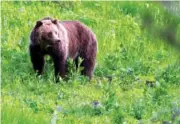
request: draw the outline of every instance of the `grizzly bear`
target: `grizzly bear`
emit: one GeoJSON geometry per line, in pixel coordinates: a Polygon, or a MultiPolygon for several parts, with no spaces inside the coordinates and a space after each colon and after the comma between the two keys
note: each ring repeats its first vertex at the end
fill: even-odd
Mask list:
{"type": "Polygon", "coordinates": [[[37,21],[35,26],[32,31],[30,35],[30,43],[29,47],[31,60],[34,69],[38,74],[42,74],[45,62],[44,61],[44,56],[46,55],[50,55],[54,63],[55,77],[57,80],[60,75],[62,78],[66,77],[67,64],[67,60],[68,58],[72,58],[75,63],[77,69],[78,65],[79,65],[83,67],[82,74],[89,77],[90,80],[92,77],[95,66],[97,49],[97,40],[95,34],[86,26],[80,22],[78,21],[59,21],[59,20],[48,17],[46,17],[41,20],[37,21]],[[81,62],[83,63],[78,64],[78,58],[81,57],[83,61],[81,62]]]}

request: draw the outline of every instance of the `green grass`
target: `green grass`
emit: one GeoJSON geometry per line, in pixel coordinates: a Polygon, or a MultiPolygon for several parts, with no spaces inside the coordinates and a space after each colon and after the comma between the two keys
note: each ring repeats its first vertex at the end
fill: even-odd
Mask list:
{"type": "Polygon", "coordinates": [[[91,124],[110,124],[123,123],[125,122],[129,124],[142,122],[145,123],[161,123],[165,121],[176,123],[180,123],[180,118],[178,114],[180,110],[180,60],[179,51],[171,45],[164,41],[167,40],[159,35],[161,31],[170,23],[175,24],[177,28],[175,34],[178,40],[180,31],[180,19],[170,14],[157,4],[148,2],[56,2],[2,2],[1,20],[2,20],[1,40],[2,80],[1,88],[2,98],[2,123],[7,124],[40,124],[51,123],[54,117],[57,118],[56,122],[62,124],[80,123],[91,124]],[[53,80],[54,75],[53,64],[48,56],[47,59],[44,76],[36,77],[31,64],[28,51],[29,35],[37,20],[46,16],[50,16],[62,20],[79,20],[89,26],[96,34],[98,41],[98,51],[96,68],[93,80],[90,82],[84,77],[75,72],[70,73],[70,80],[55,84],[53,80]],[[147,28],[144,21],[148,16],[150,11],[150,17],[154,20],[151,28],[147,28]],[[158,28],[160,32],[153,32],[158,28]],[[99,105],[95,107],[95,102],[99,105]],[[147,11],[147,15],[143,14],[147,11]],[[171,117],[175,117],[174,121],[171,117]]]}

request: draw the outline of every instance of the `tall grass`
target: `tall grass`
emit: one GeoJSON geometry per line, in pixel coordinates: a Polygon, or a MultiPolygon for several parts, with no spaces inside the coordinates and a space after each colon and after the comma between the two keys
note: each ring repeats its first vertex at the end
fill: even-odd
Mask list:
{"type": "MultiPolygon", "coordinates": [[[[178,51],[167,43],[164,38],[156,36],[152,28],[145,28],[143,15],[145,11],[151,12],[151,16],[154,21],[153,28],[159,25],[166,26],[168,20],[165,16],[172,17],[177,23],[179,20],[178,16],[177,18],[167,14],[165,10],[158,4],[150,2],[61,2],[55,1],[51,2],[45,1],[38,1],[34,2],[28,1],[3,1],[1,14],[2,24],[1,49],[2,53],[1,57],[2,63],[2,123],[50,123],[54,117],[57,123],[126,123],[140,123],[141,121],[145,123],[154,123],[171,122],[175,123],[180,121],[179,114],[180,106],[179,101],[180,61],[178,51]],[[45,58],[47,59],[44,76],[36,77],[31,64],[28,51],[29,37],[30,32],[37,21],[45,16],[49,16],[63,20],[79,20],[91,28],[96,34],[98,41],[98,52],[96,69],[94,73],[94,79],[89,83],[86,78],[73,71],[69,80],[57,84],[53,82],[54,73],[53,66],[49,57],[45,58]]],[[[179,28],[177,28],[177,34],[179,34],[179,28]]]]}

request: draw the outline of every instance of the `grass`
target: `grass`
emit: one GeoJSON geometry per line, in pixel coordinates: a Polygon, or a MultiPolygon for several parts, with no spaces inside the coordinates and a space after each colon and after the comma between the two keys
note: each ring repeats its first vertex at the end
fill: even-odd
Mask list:
{"type": "Polygon", "coordinates": [[[88,124],[95,123],[114,123],[112,124],[121,123],[161,123],[165,122],[180,123],[180,98],[179,94],[180,84],[180,57],[176,48],[166,42],[166,38],[160,36],[158,32],[154,32],[155,29],[163,30],[169,22],[177,26],[177,30],[175,34],[178,40],[180,28],[179,18],[169,14],[164,8],[157,4],[149,2],[46,2],[34,2],[26,1],[22,2],[12,1],[7,2],[3,1],[1,4],[2,35],[1,39],[2,81],[1,87],[2,99],[2,123],[8,124],[11,123],[15,124],[34,123],[53,123],[53,121],[61,124],[82,123],[88,124]],[[91,28],[96,34],[98,41],[98,52],[96,69],[94,73],[94,79],[89,83],[86,78],[75,72],[70,73],[70,79],[57,84],[53,82],[54,73],[53,68],[53,64],[48,56],[47,59],[44,76],[36,77],[31,64],[28,51],[29,37],[30,32],[36,21],[46,16],[50,16],[62,20],[80,20],[91,28]],[[149,29],[144,21],[147,17],[151,17],[153,23],[149,29]],[[146,11],[151,13],[143,15],[146,11]],[[161,25],[158,29],[157,25],[161,25]]]}

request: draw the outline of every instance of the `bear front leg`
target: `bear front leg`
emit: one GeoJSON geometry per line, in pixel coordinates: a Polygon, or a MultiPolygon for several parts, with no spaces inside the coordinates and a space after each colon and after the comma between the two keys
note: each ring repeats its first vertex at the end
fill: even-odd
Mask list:
{"type": "Polygon", "coordinates": [[[55,76],[56,82],[59,81],[59,75],[63,78],[65,78],[66,70],[66,59],[64,57],[60,56],[53,56],[54,65],[55,71],[55,76]]]}
{"type": "Polygon", "coordinates": [[[33,63],[33,68],[35,71],[35,73],[36,71],[38,75],[42,74],[44,66],[44,57],[40,50],[40,46],[30,45],[29,50],[30,50],[30,54],[32,65],[33,63]]]}

